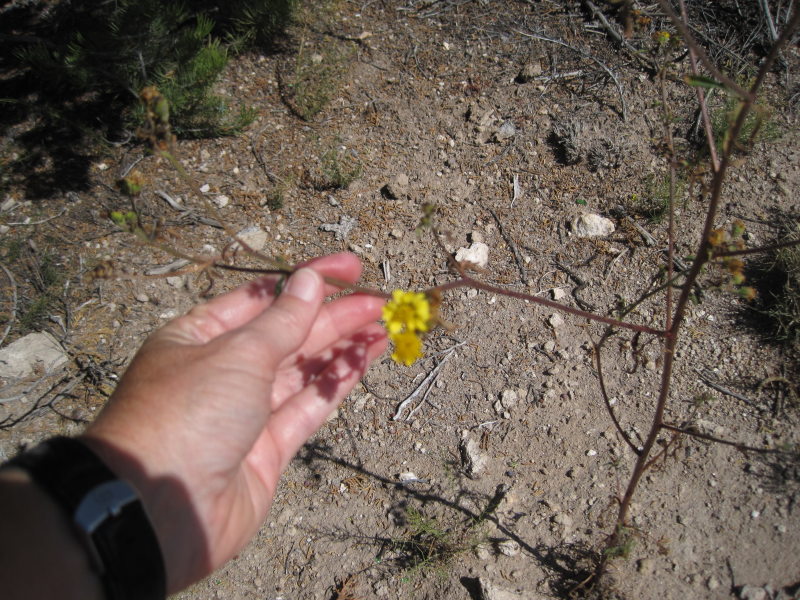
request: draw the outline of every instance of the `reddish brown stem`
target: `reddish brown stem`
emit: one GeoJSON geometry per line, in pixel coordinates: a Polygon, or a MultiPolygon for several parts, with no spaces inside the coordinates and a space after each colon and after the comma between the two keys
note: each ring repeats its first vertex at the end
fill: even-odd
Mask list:
{"type": "Polygon", "coordinates": [[[532,295],[496,287],[482,282],[464,274],[461,278],[435,287],[427,291],[443,291],[463,287],[470,287],[535,303],[576,316],[618,327],[662,337],[666,335],[665,331],[656,329],[642,325],[633,324],[567,306],[554,301],[532,295]]]}

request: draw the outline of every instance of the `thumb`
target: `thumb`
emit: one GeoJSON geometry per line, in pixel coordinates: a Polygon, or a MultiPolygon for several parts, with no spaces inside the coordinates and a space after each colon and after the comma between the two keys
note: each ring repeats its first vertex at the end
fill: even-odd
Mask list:
{"type": "Polygon", "coordinates": [[[277,365],[291,353],[299,348],[308,336],[321,307],[324,296],[324,287],[322,278],[314,269],[306,267],[298,270],[291,275],[283,291],[268,309],[253,319],[245,328],[260,336],[260,347],[270,356],[272,365],[277,365]]]}

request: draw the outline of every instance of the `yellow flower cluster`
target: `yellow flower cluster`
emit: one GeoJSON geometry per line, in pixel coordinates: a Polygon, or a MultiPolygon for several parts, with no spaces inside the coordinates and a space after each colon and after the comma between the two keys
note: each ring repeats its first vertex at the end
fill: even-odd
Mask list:
{"type": "Polygon", "coordinates": [[[399,290],[393,290],[392,298],[383,308],[383,319],[390,338],[394,344],[395,350],[391,356],[396,362],[409,366],[418,359],[422,357],[422,344],[420,335],[429,330],[431,318],[431,308],[429,299],[424,293],[399,290]]]}

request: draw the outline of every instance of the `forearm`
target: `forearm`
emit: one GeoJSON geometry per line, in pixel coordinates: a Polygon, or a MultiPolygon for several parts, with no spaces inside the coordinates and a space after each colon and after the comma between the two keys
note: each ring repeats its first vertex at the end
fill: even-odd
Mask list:
{"type": "Polygon", "coordinates": [[[3,582],[3,597],[7,600],[32,600],[56,598],[83,600],[102,600],[104,596],[99,578],[91,569],[87,552],[62,511],[48,495],[37,487],[23,470],[15,468],[0,469],[0,578],[3,582]]]}

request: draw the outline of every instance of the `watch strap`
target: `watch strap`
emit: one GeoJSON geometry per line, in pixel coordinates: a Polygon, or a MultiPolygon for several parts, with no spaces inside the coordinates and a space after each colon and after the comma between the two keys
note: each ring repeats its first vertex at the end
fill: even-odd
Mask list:
{"type": "Polygon", "coordinates": [[[166,576],[161,551],[154,531],[136,491],[131,485],[117,477],[91,449],[77,439],[57,436],[12,459],[7,465],[25,469],[37,485],[52,497],[61,508],[86,547],[93,567],[100,577],[109,600],[162,600],[166,595],[166,576]]]}

